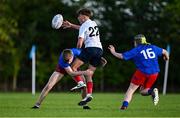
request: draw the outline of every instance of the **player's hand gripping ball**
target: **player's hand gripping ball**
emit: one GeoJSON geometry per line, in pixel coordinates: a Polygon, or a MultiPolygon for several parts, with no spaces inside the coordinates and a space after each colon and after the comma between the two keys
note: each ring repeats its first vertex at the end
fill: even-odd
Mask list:
{"type": "Polygon", "coordinates": [[[60,14],[58,14],[54,16],[52,20],[52,25],[51,23],[52,27],[52,28],[57,29],[58,29],[62,26],[63,22],[63,16],[60,14]]]}

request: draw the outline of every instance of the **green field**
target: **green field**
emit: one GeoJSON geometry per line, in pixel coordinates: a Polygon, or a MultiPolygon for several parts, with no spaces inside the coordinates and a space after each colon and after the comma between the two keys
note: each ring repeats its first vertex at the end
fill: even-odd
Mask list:
{"type": "Polygon", "coordinates": [[[119,107],[123,98],[123,94],[113,93],[96,93],[93,95],[94,99],[89,104],[89,106],[93,109],[89,110],[84,110],[79,106],[77,104],[81,98],[79,93],[50,93],[46,98],[40,109],[31,109],[39,94],[39,93],[34,96],[31,95],[31,93],[0,93],[0,117],[180,117],[180,94],[169,94],[165,96],[160,95],[160,102],[157,106],[153,106],[152,102],[150,97],[143,97],[138,94],[135,94],[134,98],[129,107],[126,111],[123,111],[119,110],[119,107]]]}

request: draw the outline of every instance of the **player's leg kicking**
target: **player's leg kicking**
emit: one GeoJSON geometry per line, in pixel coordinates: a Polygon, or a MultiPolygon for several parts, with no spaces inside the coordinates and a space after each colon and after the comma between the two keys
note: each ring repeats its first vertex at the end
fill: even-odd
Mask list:
{"type": "Polygon", "coordinates": [[[92,100],[93,99],[92,95],[93,89],[93,82],[92,77],[96,69],[97,68],[91,65],[89,65],[88,69],[89,69],[93,72],[92,75],[86,76],[87,84],[87,96],[78,103],[78,105],[82,106],[86,104],[92,100]]]}
{"type": "MultiPolygon", "coordinates": [[[[92,75],[88,76],[85,77],[87,82],[86,81],[87,91],[87,96],[78,103],[78,105],[82,106],[85,105],[93,99],[92,95],[93,89],[93,82],[92,77],[94,73],[96,69],[97,68],[91,65],[89,65],[88,69],[90,69],[93,73],[92,75]]],[[[103,67],[107,64],[107,62],[105,58],[101,57],[101,59],[100,66],[103,67]]],[[[72,91],[72,89],[75,90],[77,88],[79,88],[75,86],[75,87],[71,89],[72,91]]]]}

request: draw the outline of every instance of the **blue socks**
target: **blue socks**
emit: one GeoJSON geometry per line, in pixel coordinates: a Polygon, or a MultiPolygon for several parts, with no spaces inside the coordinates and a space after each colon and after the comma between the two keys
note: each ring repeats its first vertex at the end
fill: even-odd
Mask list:
{"type": "Polygon", "coordinates": [[[128,107],[128,104],[130,104],[126,101],[124,101],[122,105],[122,107],[128,107]]]}

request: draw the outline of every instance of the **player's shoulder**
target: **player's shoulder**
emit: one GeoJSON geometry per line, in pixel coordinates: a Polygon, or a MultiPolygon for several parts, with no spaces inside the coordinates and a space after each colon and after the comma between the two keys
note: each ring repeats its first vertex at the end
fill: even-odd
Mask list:
{"type": "Polygon", "coordinates": [[[80,30],[86,30],[90,27],[94,27],[97,26],[97,23],[94,21],[90,19],[89,19],[83,23],[80,27],[80,30]]]}
{"type": "Polygon", "coordinates": [[[77,53],[81,52],[81,48],[71,48],[71,50],[73,53],[77,53]]]}
{"type": "Polygon", "coordinates": [[[92,20],[90,20],[90,24],[97,25],[96,21],[92,20]]]}
{"type": "Polygon", "coordinates": [[[97,25],[96,22],[90,19],[88,19],[85,23],[81,24],[85,26],[93,25],[97,25]]]}
{"type": "Polygon", "coordinates": [[[155,46],[151,44],[146,44],[148,45],[140,45],[136,48],[148,49],[146,48],[153,48],[155,46]]]}
{"type": "Polygon", "coordinates": [[[147,44],[149,45],[145,45],[140,49],[144,50],[148,49],[152,50],[156,52],[157,51],[161,51],[163,49],[157,46],[152,44],[147,44]]]}
{"type": "Polygon", "coordinates": [[[82,49],[80,48],[70,48],[70,50],[74,51],[78,51],[82,49]]]}
{"type": "Polygon", "coordinates": [[[134,51],[141,52],[143,50],[145,50],[149,48],[152,48],[151,45],[138,45],[137,47],[133,48],[134,51]]]}
{"type": "Polygon", "coordinates": [[[156,45],[151,45],[152,48],[156,50],[158,50],[162,49],[162,48],[156,45]]]}

